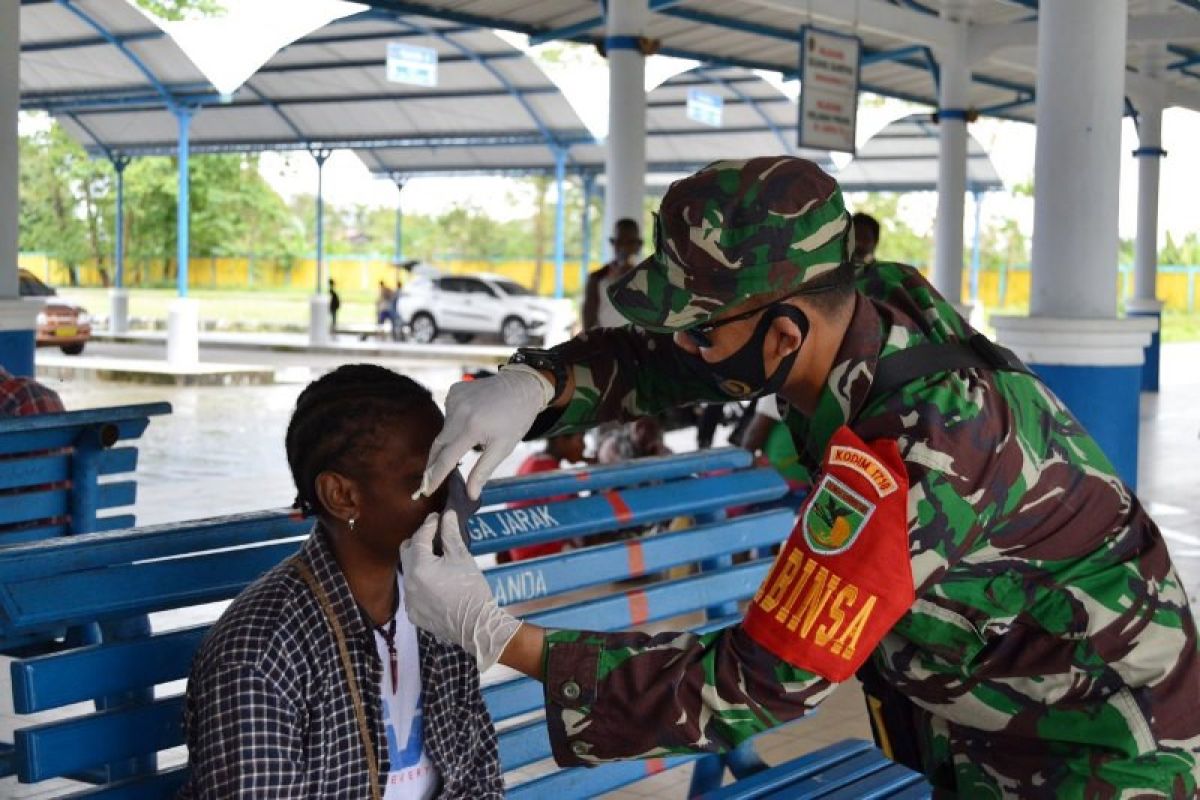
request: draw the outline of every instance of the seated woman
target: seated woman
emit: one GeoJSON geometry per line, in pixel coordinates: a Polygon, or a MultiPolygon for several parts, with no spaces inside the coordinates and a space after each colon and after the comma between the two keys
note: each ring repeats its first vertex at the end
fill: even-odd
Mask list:
{"type": "Polygon", "coordinates": [[[287,432],[286,451],[302,511],[316,516],[314,529],[298,553],[246,588],[220,618],[201,646],[190,672],[185,719],[191,776],[180,797],[211,798],[503,798],[503,786],[495,732],[481,694],[476,661],[458,647],[442,643],[410,623],[404,609],[404,582],[399,570],[398,550],[430,514],[466,496],[456,475],[431,498],[412,500],[443,417],[427,389],[410,379],[373,365],[346,365],[310,384],[300,395],[287,432]]]}

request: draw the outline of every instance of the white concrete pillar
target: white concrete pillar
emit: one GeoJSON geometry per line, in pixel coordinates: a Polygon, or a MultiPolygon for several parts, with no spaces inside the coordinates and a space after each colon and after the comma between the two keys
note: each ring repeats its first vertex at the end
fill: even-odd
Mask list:
{"type": "MultiPolygon", "coordinates": [[[[1137,159],[1139,175],[1137,232],[1132,296],[1126,300],[1127,316],[1151,318],[1158,325],[1146,350],[1142,373],[1142,391],[1159,392],[1160,376],[1160,333],[1163,304],[1157,297],[1158,244],[1157,238],[1161,163],[1166,154],[1162,147],[1162,114],[1166,99],[1166,84],[1157,82],[1149,92],[1142,93],[1134,99],[1139,115],[1138,129],[1139,145],[1132,155],[1137,159]]],[[[1141,72],[1152,80],[1160,80],[1167,54],[1162,44],[1151,44],[1144,55],[1141,72]]],[[[1154,11],[1164,10],[1160,4],[1154,11]]]]}
{"type": "Polygon", "coordinates": [[[934,264],[931,283],[955,306],[963,308],[962,285],[964,238],[964,214],[967,168],[967,126],[966,113],[969,100],[970,70],[967,54],[968,25],[960,18],[952,29],[954,33],[939,51],[940,64],[938,183],[938,199],[935,232],[934,264]]]}
{"type": "Polygon", "coordinates": [[[167,330],[167,360],[170,365],[186,368],[199,362],[199,312],[198,301],[192,298],[178,297],[170,301],[168,307],[167,330]]]}
{"type": "Polygon", "coordinates": [[[18,282],[18,188],[19,182],[18,151],[19,65],[20,53],[19,40],[20,4],[16,2],[0,2],[0,364],[13,374],[29,376],[34,373],[34,327],[38,306],[20,301],[18,282]]]}
{"type": "Polygon", "coordinates": [[[109,318],[109,328],[111,334],[122,334],[128,332],[129,326],[128,308],[129,300],[129,294],[127,289],[114,287],[109,290],[110,311],[109,318]]]}
{"type": "Polygon", "coordinates": [[[1138,161],[1138,207],[1133,299],[1140,301],[1157,301],[1156,281],[1158,262],[1158,214],[1161,159],[1165,154],[1161,146],[1161,134],[1163,97],[1139,97],[1137,104],[1140,119],[1138,128],[1139,146],[1134,154],[1138,161]]]}
{"type": "Polygon", "coordinates": [[[604,230],[606,238],[618,219],[628,217],[641,223],[645,185],[646,160],[645,149],[646,132],[645,113],[645,57],[639,48],[638,38],[642,36],[648,15],[648,0],[608,0],[606,50],[609,69],[609,130],[606,145],[606,169],[607,183],[604,230]]]}
{"type": "Polygon", "coordinates": [[[1039,8],[1036,93],[1035,208],[1033,237],[1031,315],[1072,318],[1113,318],[1116,310],[1121,119],[1124,107],[1124,59],[1116,56],[1126,50],[1127,0],[1056,0],[1039,8]]]}
{"type": "Polygon", "coordinates": [[[20,3],[0,3],[0,297],[18,297],[17,265],[18,243],[18,182],[19,178],[17,121],[19,104],[19,74],[20,46],[19,37],[20,3]]]}
{"type": "Polygon", "coordinates": [[[1031,316],[992,319],[999,340],[1024,360],[1071,410],[1104,451],[1117,474],[1136,489],[1138,453],[1139,397],[1144,351],[1157,324],[1151,319],[1116,319],[1119,241],[1118,212],[1121,122],[1124,106],[1127,0],[1057,0],[1041,4],[1038,22],[1038,63],[1036,90],[1035,210],[1033,238],[1031,316]]]}

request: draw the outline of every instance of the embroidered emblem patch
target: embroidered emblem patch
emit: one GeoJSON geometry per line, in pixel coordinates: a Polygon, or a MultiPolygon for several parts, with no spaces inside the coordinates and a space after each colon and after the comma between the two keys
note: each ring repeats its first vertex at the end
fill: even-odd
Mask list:
{"type": "Polygon", "coordinates": [[[876,506],[831,475],[824,475],[804,513],[802,524],[806,541],[814,553],[825,555],[837,555],[849,549],[867,524],[876,506]]]}

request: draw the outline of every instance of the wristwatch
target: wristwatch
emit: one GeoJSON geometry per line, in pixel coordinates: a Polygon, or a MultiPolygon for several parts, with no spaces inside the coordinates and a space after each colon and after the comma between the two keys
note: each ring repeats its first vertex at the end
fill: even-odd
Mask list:
{"type": "Polygon", "coordinates": [[[531,348],[520,348],[509,359],[508,364],[521,364],[536,370],[550,372],[554,378],[554,393],[547,405],[552,405],[559,400],[565,389],[567,382],[567,369],[556,353],[550,350],[531,348]]]}

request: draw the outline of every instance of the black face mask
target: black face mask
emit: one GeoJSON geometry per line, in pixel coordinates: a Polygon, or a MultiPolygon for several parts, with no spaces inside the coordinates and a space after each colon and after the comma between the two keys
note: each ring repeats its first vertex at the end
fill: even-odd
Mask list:
{"type": "Polygon", "coordinates": [[[742,347],[721,361],[713,363],[706,362],[697,354],[682,352],[683,357],[691,364],[694,371],[723,394],[735,400],[748,400],[778,392],[787,378],[799,355],[799,348],[784,358],[772,375],[765,375],[763,348],[766,336],[774,320],[781,317],[791,319],[800,328],[802,337],[806,338],[809,330],[809,323],[805,314],[794,306],[784,303],[769,308],[763,313],[752,335],[742,347]]]}

